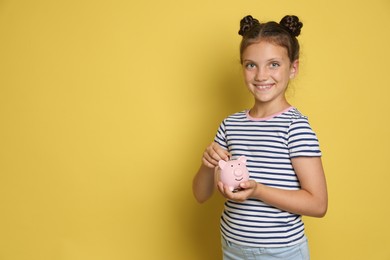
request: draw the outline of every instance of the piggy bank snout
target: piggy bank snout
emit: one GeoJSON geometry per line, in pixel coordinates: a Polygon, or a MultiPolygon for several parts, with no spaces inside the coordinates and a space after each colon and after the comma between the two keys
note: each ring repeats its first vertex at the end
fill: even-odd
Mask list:
{"type": "Polygon", "coordinates": [[[244,173],[242,169],[238,168],[235,168],[233,172],[234,176],[239,177],[241,177],[244,173]]]}

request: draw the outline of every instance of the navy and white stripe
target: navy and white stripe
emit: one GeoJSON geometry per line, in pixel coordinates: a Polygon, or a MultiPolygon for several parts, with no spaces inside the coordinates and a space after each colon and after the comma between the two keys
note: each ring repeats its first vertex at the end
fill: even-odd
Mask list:
{"type": "MultiPolygon", "coordinates": [[[[247,157],[247,166],[250,173],[250,178],[269,186],[290,190],[298,190],[300,185],[291,163],[291,158],[302,156],[321,156],[318,140],[309,123],[307,117],[303,116],[296,108],[291,108],[273,117],[263,120],[257,120],[249,117],[247,111],[238,112],[226,118],[221,124],[215,137],[215,141],[230,152],[233,158],[243,155],[247,157]]],[[[300,216],[276,208],[254,199],[250,199],[242,203],[226,200],[224,211],[221,218],[221,232],[225,239],[237,244],[260,247],[275,247],[292,245],[300,242],[304,236],[304,225],[300,216]]]]}

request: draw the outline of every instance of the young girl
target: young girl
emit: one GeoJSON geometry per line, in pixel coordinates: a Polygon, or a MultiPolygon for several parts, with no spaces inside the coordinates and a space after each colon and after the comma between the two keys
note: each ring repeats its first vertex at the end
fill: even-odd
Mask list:
{"type": "Polygon", "coordinates": [[[216,186],[226,200],[220,226],[224,259],[309,259],[309,252],[301,215],[323,217],[327,210],[327,191],[318,140],[310,126],[307,117],[303,116],[297,109],[288,103],[285,94],[289,81],[297,75],[299,64],[299,44],[296,38],[300,33],[302,25],[297,16],[285,16],[279,23],[273,22],[261,23],[249,15],[241,20],[239,34],[243,37],[240,48],[240,57],[246,86],[254,97],[254,106],[250,109],[236,113],[228,117],[221,123],[214,140],[206,149],[203,155],[202,164],[193,181],[193,193],[198,202],[203,202],[210,198],[216,186]],[[214,177],[218,172],[218,161],[234,159],[242,155],[247,156],[247,165],[250,175],[250,180],[240,184],[240,191],[233,192],[214,177]]]}

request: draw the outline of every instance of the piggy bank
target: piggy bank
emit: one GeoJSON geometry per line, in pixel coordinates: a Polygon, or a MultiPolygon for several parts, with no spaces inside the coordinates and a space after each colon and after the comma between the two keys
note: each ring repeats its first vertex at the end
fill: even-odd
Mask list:
{"type": "Polygon", "coordinates": [[[245,156],[240,156],[237,160],[233,160],[227,161],[221,160],[218,162],[220,169],[220,181],[224,184],[228,186],[231,191],[234,191],[239,189],[239,184],[244,181],[248,181],[249,177],[249,173],[247,168],[246,166],[246,162],[247,160],[245,156]]]}

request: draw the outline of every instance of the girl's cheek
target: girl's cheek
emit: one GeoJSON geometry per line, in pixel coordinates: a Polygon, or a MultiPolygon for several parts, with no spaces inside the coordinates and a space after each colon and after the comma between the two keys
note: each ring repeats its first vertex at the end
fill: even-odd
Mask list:
{"type": "Polygon", "coordinates": [[[253,78],[255,74],[253,72],[247,71],[243,73],[245,74],[244,75],[246,79],[252,79],[253,78]]]}

